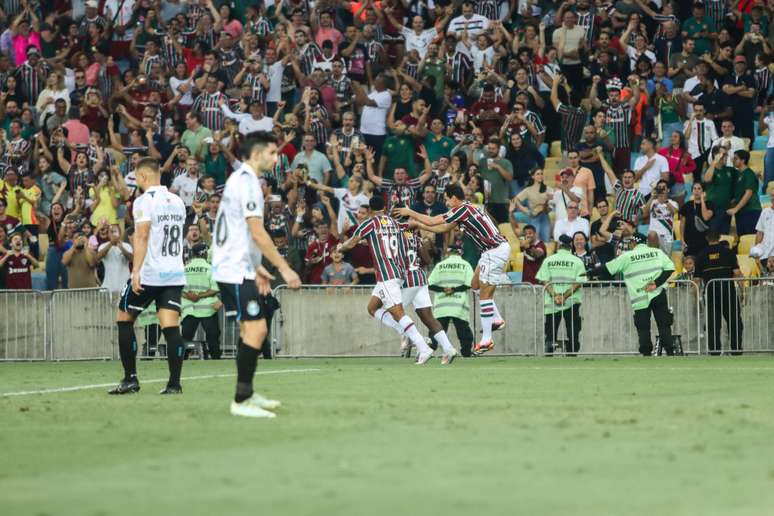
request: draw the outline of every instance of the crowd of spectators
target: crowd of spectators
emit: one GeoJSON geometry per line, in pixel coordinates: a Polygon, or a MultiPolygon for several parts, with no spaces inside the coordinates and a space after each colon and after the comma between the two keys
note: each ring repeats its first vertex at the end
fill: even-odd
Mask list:
{"type": "MultiPolygon", "coordinates": [[[[445,211],[443,193],[448,184],[461,184],[470,202],[482,206],[518,244],[523,281],[530,281],[560,235],[573,238],[573,251],[592,270],[612,258],[638,227],[646,226],[653,246],[684,252],[687,269],[707,246],[706,230],[758,235],[757,255],[764,269],[774,255],[774,218],[759,200],[774,177],[774,108],[771,74],[774,2],[758,0],[655,1],[549,0],[231,0],[8,0],[0,12],[0,276],[3,288],[31,288],[34,268],[46,272],[40,288],[123,287],[132,257],[132,201],[137,194],[133,167],[142,156],[156,157],[162,166],[164,182],[188,207],[185,250],[217,238],[214,221],[225,179],[239,164],[239,139],[253,130],[274,131],[280,142],[280,160],[263,178],[267,227],[277,247],[308,284],[371,284],[375,278],[365,244],[342,256],[333,250],[365,216],[368,198],[383,195],[389,208],[404,205],[433,216],[445,211]],[[752,162],[750,151],[768,129],[764,160],[752,162]]],[[[427,235],[422,239],[428,268],[443,258],[443,250],[456,241],[468,263],[477,263],[476,249],[463,235],[427,235]]]]}

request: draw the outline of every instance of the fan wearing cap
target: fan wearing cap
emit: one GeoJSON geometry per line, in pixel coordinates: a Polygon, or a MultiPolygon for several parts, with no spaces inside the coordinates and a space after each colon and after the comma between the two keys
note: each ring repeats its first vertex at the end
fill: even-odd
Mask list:
{"type": "Polygon", "coordinates": [[[99,2],[96,0],[87,0],[85,3],[85,12],[83,17],[79,20],[78,29],[80,36],[87,36],[89,33],[89,25],[94,24],[104,33],[108,27],[108,22],[104,17],[99,14],[99,2]]]}
{"type": "Polygon", "coordinates": [[[187,343],[192,342],[200,323],[205,333],[206,343],[202,350],[205,359],[217,359],[221,357],[219,320],[217,311],[221,305],[218,295],[219,291],[217,283],[213,280],[211,266],[207,259],[208,255],[208,248],[206,244],[201,242],[191,246],[189,257],[185,266],[186,284],[182,293],[182,315],[181,332],[183,340],[187,343]]]}
{"type": "Polygon", "coordinates": [[[736,128],[736,136],[753,140],[755,137],[753,124],[756,90],[755,76],[748,70],[748,64],[745,56],[737,56],[734,60],[734,71],[726,77],[721,89],[727,96],[733,110],[733,122],[736,128]]]}
{"type": "Polygon", "coordinates": [[[568,215],[567,206],[572,203],[581,203],[584,197],[582,187],[578,186],[574,186],[574,172],[571,167],[566,167],[559,172],[560,179],[559,183],[555,188],[553,196],[553,208],[555,215],[555,220],[565,219],[568,215]]]}
{"type": "Polygon", "coordinates": [[[578,352],[580,345],[579,336],[581,329],[580,307],[582,302],[582,283],[587,280],[586,269],[583,260],[571,253],[573,237],[563,234],[558,239],[558,249],[556,253],[546,258],[538,271],[536,279],[544,285],[544,325],[545,335],[544,350],[546,354],[553,354],[560,323],[564,319],[566,333],[569,340],[566,352],[573,354],[578,352]]]}
{"type": "Polygon", "coordinates": [[[652,248],[647,245],[647,237],[639,233],[635,233],[632,238],[636,247],[623,253],[612,261],[607,262],[604,266],[611,275],[622,274],[634,313],[634,322],[639,342],[639,352],[644,356],[651,356],[653,349],[651,334],[651,312],[655,319],[661,344],[668,355],[673,355],[671,326],[673,322],[665,289],[667,281],[675,269],[672,260],[658,248],[652,248]]]}
{"type": "Polygon", "coordinates": [[[41,61],[39,48],[30,45],[26,52],[26,58],[16,71],[16,77],[19,82],[21,96],[26,101],[30,103],[37,101],[39,95],[43,88],[45,80],[50,70],[49,66],[41,61]]]}

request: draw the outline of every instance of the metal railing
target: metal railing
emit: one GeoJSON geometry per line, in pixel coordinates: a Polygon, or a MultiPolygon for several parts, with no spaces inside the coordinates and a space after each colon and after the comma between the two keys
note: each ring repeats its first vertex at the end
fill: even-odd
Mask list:
{"type": "MultiPolygon", "coordinates": [[[[633,321],[634,312],[624,283],[620,281],[591,281],[581,283],[580,294],[583,300],[574,307],[569,299],[562,305],[550,304],[553,313],[543,316],[542,330],[536,351],[544,356],[559,355],[615,355],[638,354],[638,337],[633,321]]],[[[699,354],[701,342],[699,320],[699,287],[691,281],[671,281],[665,290],[673,318],[672,331],[673,343],[685,354],[699,354]]],[[[651,335],[654,353],[659,351],[656,322],[651,319],[651,335]]],[[[544,297],[550,297],[546,292],[551,282],[542,289],[541,303],[545,303],[544,297]]]]}
{"type": "Polygon", "coordinates": [[[774,353],[774,343],[771,337],[774,320],[774,278],[742,278],[710,280],[704,288],[704,323],[706,338],[706,351],[711,354],[774,353]]]}
{"type": "MultiPolygon", "coordinates": [[[[0,360],[65,360],[117,358],[117,334],[114,324],[118,295],[101,289],[47,291],[0,291],[0,360]]],[[[549,340],[555,347],[550,354],[545,352],[547,329],[544,313],[544,286],[517,284],[498,288],[495,297],[499,311],[507,323],[503,330],[494,334],[496,345],[493,355],[536,355],[577,353],[585,355],[636,354],[638,347],[631,306],[625,287],[619,282],[587,282],[581,287],[583,298],[576,318],[569,317],[569,327],[562,320],[549,340]],[[581,321],[577,348],[568,347],[575,323],[581,321]]],[[[305,286],[297,291],[280,286],[274,292],[281,306],[274,316],[271,327],[271,344],[276,357],[322,357],[395,356],[398,352],[399,336],[369,316],[365,311],[373,286],[305,286]]],[[[665,289],[674,321],[672,326],[673,342],[678,343],[685,354],[726,353],[774,353],[774,343],[770,337],[774,316],[774,277],[708,281],[703,291],[692,281],[674,281],[665,289]]],[[[233,355],[238,339],[238,324],[220,309],[222,357],[233,355]]],[[[472,294],[471,325],[478,336],[478,300],[472,294]]],[[[428,333],[412,308],[405,308],[425,337],[428,333]]],[[[655,349],[657,330],[652,321],[652,333],[655,349]]],[[[142,346],[143,332],[138,327],[136,334],[142,346]]],[[[195,341],[205,339],[200,327],[195,341]]],[[[450,333],[453,343],[458,340],[450,333]]]]}

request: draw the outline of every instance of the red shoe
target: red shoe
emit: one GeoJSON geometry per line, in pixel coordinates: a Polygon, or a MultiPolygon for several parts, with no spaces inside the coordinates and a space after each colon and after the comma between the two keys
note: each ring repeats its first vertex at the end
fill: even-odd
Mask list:
{"type": "Polygon", "coordinates": [[[492,340],[487,341],[483,341],[475,345],[472,352],[476,355],[481,355],[485,353],[494,349],[494,344],[492,340]]]}

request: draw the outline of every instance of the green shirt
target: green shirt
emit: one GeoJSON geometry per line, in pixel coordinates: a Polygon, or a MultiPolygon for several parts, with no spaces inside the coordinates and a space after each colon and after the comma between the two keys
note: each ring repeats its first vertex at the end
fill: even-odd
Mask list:
{"type": "Polygon", "coordinates": [[[732,167],[725,166],[714,170],[712,181],[706,185],[706,200],[714,203],[717,208],[724,211],[729,208],[734,190],[734,185],[736,181],[737,171],[732,167]]]}
{"type": "Polygon", "coordinates": [[[204,163],[204,173],[211,176],[215,179],[216,185],[220,186],[225,184],[226,178],[226,172],[228,168],[228,164],[223,154],[219,152],[214,158],[207,149],[206,156],[204,163]]]}
{"type": "Polygon", "coordinates": [[[408,174],[411,178],[417,177],[416,165],[414,158],[415,151],[413,138],[405,135],[400,136],[389,136],[385,141],[382,148],[382,154],[386,159],[384,174],[384,178],[391,179],[394,177],[394,172],[395,168],[403,167],[407,170],[408,174]]]}
{"type": "Polygon", "coordinates": [[[747,190],[752,190],[752,195],[745,205],[739,210],[740,212],[761,211],[761,206],[760,199],[758,195],[759,186],[758,177],[750,168],[749,167],[737,174],[734,186],[734,196],[733,207],[739,202],[747,190]]]}
{"type": "Polygon", "coordinates": [[[436,161],[443,157],[451,158],[451,151],[456,145],[453,139],[447,136],[442,135],[437,140],[431,132],[425,136],[424,144],[428,154],[429,159],[431,163],[436,161]]]}
{"type": "MultiPolygon", "coordinates": [[[[699,19],[692,17],[685,21],[682,26],[682,30],[692,37],[699,32],[710,32],[712,27],[714,26],[714,22],[709,17],[705,16],[699,19]]],[[[694,54],[700,56],[711,50],[711,43],[709,39],[704,37],[699,38],[695,38],[695,43],[694,54]]]]}
{"type": "MultiPolygon", "coordinates": [[[[430,274],[428,281],[429,285],[445,288],[454,288],[464,286],[470,287],[474,271],[470,264],[457,254],[453,254],[437,264],[430,274]]],[[[443,292],[436,292],[434,296],[433,309],[434,318],[452,317],[469,322],[470,307],[468,290],[463,291],[456,291],[449,295],[443,292]]]]}
{"type": "Polygon", "coordinates": [[[661,116],[661,125],[679,123],[681,120],[677,111],[678,103],[676,99],[668,100],[661,98],[659,102],[659,108],[661,116]]]}
{"type": "Polygon", "coordinates": [[[436,80],[434,90],[436,98],[442,99],[446,80],[446,71],[445,64],[440,60],[431,61],[427,60],[422,71],[422,75],[435,77],[436,80]]]}
{"type": "Polygon", "coordinates": [[[612,275],[623,273],[623,278],[629,295],[633,310],[640,310],[648,307],[651,301],[661,293],[666,286],[666,282],[651,292],[646,292],[645,287],[666,271],[674,271],[675,267],[671,259],[660,249],[649,247],[645,244],[639,244],[633,249],[623,253],[618,257],[606,264],[608,272],[612,275]]]}
{"type": "MultiPolygon", "coordinates": [[[[491,158],[484,157],[479,162],[479,169],[481,177],[490,182],[491,190],[487,202],[504,204],[509,202],[509,185],[510,181],[505,179],[497,169],[489,167],[488,163],[491,158]]],[[[513,175],[513,168],[511,162],[505,159],[494,158],[492,162],[498,164],[513,175]]]]}
{"type": "Polygon", "coordinates": [[[181,137],[181,143],[188,148],[192,156],[196,156],[203,139],[208,137],[212,137],[212,133],[210,129],[202,125],[195,133],[189,129],[185,130],[181,137]]]}
{"type": "MultiPolygon", "coordinates": [[[[536,276],[537,280],[545,284],[550,283],[555,294],[563,294],[571,289],[574,284],[586,281],[586,271],[583,261],[566,249],[559,249],[556,253],[546,258],[543,262],[536,276]]],[[[544,290],[544,314],[548,315],[563,311],[583,301],[582,289],[578,289],[561,305],[557,305],[553,297],[544,290]]]]}
{"type": "MultiPolygon", "coordinates": [[[[212,279],[211,266],[204,258],[193,258],[185,266],[186,284],[184,288],[184,292],[193,293],[198,293],[210,290],[218,290],[217,283],[212,279]]],[[[193,301],[182,297],[182,317],[193,316],[199,318],[204,318],[209,317],[216,312],[214,305],[218,300],[218,296],[212,296],[193,301]]]]}

